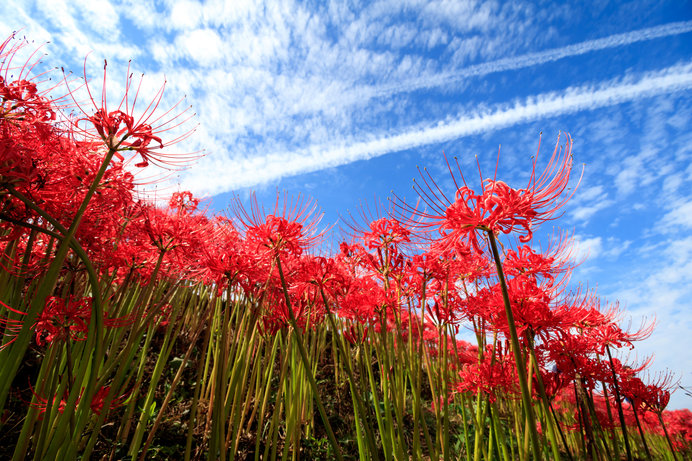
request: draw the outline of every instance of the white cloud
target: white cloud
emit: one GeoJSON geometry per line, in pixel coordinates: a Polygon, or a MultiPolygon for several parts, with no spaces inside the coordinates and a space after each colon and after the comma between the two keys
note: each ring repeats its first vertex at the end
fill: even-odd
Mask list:
{"type": "MultiPolygon", "coordinates": [[[[642,41],[686,33],[692,31],[692,21],[687,21],[668,24],[611,36],[535,53],[525,54],[469,66],[452,72],[443,73],[433,76],[428,75],[391,85],[387,85],[372,89],[373,96],[382,97],[401,92],[447,85],[466,79],[501,72],[535,66],[596,51],[633,44],[642,41]]],[[[468,55],[479,48],[478,40],[468,39],[461,47],[468,55]]]]}
{"type": "Polygon", "coordinates": [[[610,106],[657,95],[692,88],[692,63],[687,63],[643,75],[637,80],[629,79],[605,82],[595,86],[569,87],[565,92],[540,94],[521,101],[517,101],[472,113],[464,113],[454,120],[406,130],[394,135],[379,136],[375,133],[363,136],[364,140],[335,140],[328,145],[312,145],[304,149],[289,151],[278,151],[236,160],[224,175],[216,175],[216,181],[210,181],[207,166],[202,162],[193,173],[184,178],[185,186],[198,193],[216,194],[242,187],[247,187],[288,176],[341,165],[419,146],[441,142],[547,117],[610,106]]]}
{"type": "Polygon", "coordinates": [[[571,253],[574,261],[593,260],[599,257],[603,250],[603,240],[600,236],[596,237],[586,238],[580,235],[574,235],[572,241],[573,249],[571,253]]]}
{"type": "Polygon", "coordinates": [[[182,47],[186,52],[189,58],[204,66],[212,65],[219,61],[223,61],[223,54],[224,43],[218,34],[213,29],[196,29],[179,38],[178,42],[178,46],[182,47]]]}
{"type": "Polygon", "coordinates": [[[615,259],[628,250],[631,246],[633,242],[632,240],[627,240],[623,241],[618,238],[614,237],[608,237],[603,245],[604,249],[601,254],[606,257],[615,259]]]}
{"type": "Polygon", "coordinates": [[[198,1],[182,0],[184,1],[177,0],[173,5],[170,12],[169,21],[170,26],[177,29],[192,29],[199,26],[202,15],[202,6],[198,1]]]}
{"type": "Polygon", "coordinates": [[[582,225],[598,212],[611,206],[614,202],[613,200],[608,198],[608,194],[603,185],[597,185],[589,187],[582,187],[577,191],[575,196],[572,201],[571,206],[573,208],[570,212],[570,216],[575,220],[580,221],[582,225]]]}
{"type": "Polygon", "coordinates": [[[602,200],[604,201],[599,201],[589,206],[580,206],[575,209],[571,212],[571,215],[575,220],[584,222],[587,221],[597,213],[602,210],[608,207],[614,203],[612,200],[602,200]]]}
{"type": "Polygon", "coordinates": [[[136,23],[139,28],[150,31],[163,24],[167,24],[167,21],[158,11],[154,0],[122,0],[119,9],[124,16],[136,23]]]}
{"type": "Polygon", "coordinates": [[[672,210],[665,214],[660,223],[661,228],[669,230],[671,232],[678,232],[684,229],[692,229],[692,200],[684,203],[678,203],[673,206],[672,210]]]}
{"type": "MultiPolygon", "coordinates": [[[[692,21],[672,23],[550,49],[452,69],[415,53],[395,55],[391,49],[377,50],[371,46],[379,38],[403,46],[419,39],[427,47],[445,44],[445,53],[462,53],[461,62],[493,54],[481,49],[493,40],[507,42],[509,35],[491,26],[499,20],[533,13],[524,5],[508,11],[484,2],[460,2],[392,1],[375,3],[356,14],[353,7],[335,2],[317,9],[288,1],[266,5],[251,1],[230,3],[218,0],[201,3],[191,0],[157,3],[150,1],[113,3],[103,0],[103,7],[74,7],[81,4],[57,1],[48,20],[61,32],[58,41],[77,48],[72,54],[82,55],[93,48],[100,54],[120,59],[150,53],[154,56],[156,73],[166,73],[173,94],[194,93],[200,118],[210,134],[206,141],[223,147],[213,154],[233,163],[229,176],[219,177],[216,183],[201,179],[209,163],[205,162],[185,181],[210,193],[259,184],[284,176],[308,172],[423,145],[441,142],[537,119],[605,106],[688,87],[689,81],[673,81],[683,75],[650,74],[637,83],[629,80],[607,82],[600,87],[574,87],[560,93],[549,93],[439,119],[410,124],[416,114],[406,114],[393,95],[405,98],[413,90],[453,84],[488,74],[529,67],[587,53],[692,31],[692,21]],[[127,42],[132,37],[98,37],[76,26],[75,18],[87,19],[86,23],[119,22],[118,13],[143,29],[168,31],[172,36],[152,35],[151,42],[142,47],[127,42]],[[396,111],[408,115],[392,126],[380,125],[383,131],[362,131],[361,112],[390,114],[396,111]],[[396,23],[391,17],[399,12],[415,13],[417,23],[396,23]],[[188,69],[180,64],[185,57],[198,65],[188,69]],[[251,165],[260,167],[261,172],[251,171],[251,165]],[[378,97],[377,105],[367,102],[378,97]]],[[[602,201],[575,210],[574,217],[585,221],[608,204],[602,201]]],[[[634,166],[621,172],[618,181],[623,190],[632,190],[634,166]]],[[[98,75],[100,59],[89,59],[89,74],[98,75]]],[[[25,11],[15,4],[11,10],[25,11]]]]}
{"type": "Polygon", "coordinates": [[[450,25],[461,30],[486,29],[492,26],[493,20],[497,13],[493,11],[497,6],[487,2],[476,2],[472,1],[456,2],[444,0],[437,0],[433,1],[429,1],[423,10],[424,15],[437,19],[441,19],[449,21],[450,25]],[[463,17],[463,21],[458,19],[463,17]]]}
{"type": "Polygon", "coordinates": [[[102,30],[104,34],[118,34],[119,28],[119,15],[115,7],[107,0],[78,0],[74,3],[77,5],[75,9],[79,11],[83,18],[85,23],[89,25],[92,30],[102,30]]]}

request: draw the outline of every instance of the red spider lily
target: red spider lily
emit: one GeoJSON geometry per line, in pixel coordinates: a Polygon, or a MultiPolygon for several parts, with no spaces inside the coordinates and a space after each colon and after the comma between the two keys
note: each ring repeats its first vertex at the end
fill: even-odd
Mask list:
{"type": "Polygon", "coordinates": [[[619,307],[619,303],[611,304],[605,312],[601,310],[599,300],[594,297],[594,302],[593,307],[588,314],[588,319],[585,323],[586,328],[583,333],[586,337],[587,335],[596,347],[596,351],[600,354],[604,354],[606,347],[613,347],[618,348],[623,347],[634,348],[633,342],[646,339],[651,335],[655,326],[655,321],[647,323],[643,321],[639,329],[632,331],[628,329],[623,329],[620,325],[622,322],[622,312],[619,307]]]}
{"type": "Polygon", "coordinates": [[[366,245],[369,249],[384,248],[391,246],[398,247],[400,244],[410,242],[410,237],[411,231],[402,225],[398,220],[391,218],[380,218],[370,223],[370,231],[363,234],[363,239],[366,245]]]}
{"type": "Polygon", "coordinates": [[[50,248],[50,239],[39,234],[35,235],[32,240],[28,234],[25,234],[19,226],[13,226],[21,231],[13,239],[7,238],[8,242],[13,240],[18,249],[16,252],[7,252],[7,245],[0,246],[3,252],[0,256],[0,268],[15,277],[23,277],[27,280],[31,280],[41,276],[47,265],[46,258],[46,253],[50,248]]]}
{"type": "Polygon", "coordinates": [[[669,403],[671,392],[678,385],[670,373],[664,374],[655,382],[651,384],[647,384],[637,375],[644,367],[648,365],[648,361],[634,369],[624,366],[616,359],[614,359],[618,377],[620,396],[625,399],[639,411],[643,410],[650,410],[657,414],[661,414],[669,403]]]}
{"type": "Polygon", "coordinates": [[[0,76],[0,96],[2,103],[2,118],[6,120],[16,120],[46,122],[55,119],[55,113],[51,101],[40,94],[35,83],[24,80],[6,82],[4,78],[0,76]]]}
{"type": "MultiPolygon", "coordinates": [[[[48,408],[53,406],[58,398],[57,394],[52,399],[48,399],[37,394],[30,385],[31,391],[38,402],[32,402],[29,404],[39,410],[38,420],[43,419],[44,415],[48,408]]],[[[57,408],[57,411],[62,414],[65,408],[67,403],[65,399],[61,398],[59,401],[57,408]]]]}
{"type": "MultiPolygon", "coordinates": [[[[58,341],[82,341],[86,340],[91,316],[92,302],[92,297],[78,297],[70,295],[67,300],[58,297],[52,296],[47,299],[44,309],[39,315],[32,327],[36,334],[36,343],[41,346],[58,341]]],[[[2,318],[0,322],[5,328],[5,335],[13,337],[10,341],[2,345],[1,350],[13,343],[22,327],[23,321],[14,319],[2,318]]],[[[133,319],[127,317],[120,318],[106,318],[103,325],[111,327],[119,327],[131,324],[133,319]]],[[[5,308],[17,314],[26,315],[25,313],[0,302],[5,308]]]]}
{"type": "Polygon", "coordinates": [[[160,322],[158,326],[163,327],[167,326],[170,322],[170,318],[174,307],[170,304],[164,304],[159,307],[159,312],[156,313],[153,320],[153,323],[160,322]]]}
{"type": "Polygon", "coordinates": [[[199,249],[204,278],[216,285],[219,294],[230,285],[238,284],[249,297],[256,288],[256,281],[267,275],[268,269],[263,266],[262,261],[243,239],[231,220],[217,216],[210,224],[209,229],[206,234],[205,242],[199,249]]]}
{"type": "Polygon", "coordinates": [[[301,293],[308,298],[314,300],[320,305],[324,302],[321,295],[323,291],[328,301],[335,299],[346,291],[350,278],[342,264],[338,261],[332,258],[328,258],[317,256],[304,255],[297,262],[298,266],[296,272],[295,277],[292,283],[292,291],[296,294],[301,293]]]}
{"type": "Polygon", "coordinates": [[[425,186],[418,185],[414,186],[423,202],[428,206],[429,211],[422,211],[404,204],[399,206],[404,210],[417,214],[425,221],[420,227],[429,230],[437,229],[440,235],[439,244],[442,249],[452,248],[459,240],[467,239],[478,253],[482,252],[478,238],[477,230],[508,234],[516,231],[521,242],[525,243],[531,240],[535,226],[547,220],[554,219],[557,212],[564,206],[574,193],[564,198],[563,193],[568,184],[572,165],[572,141],[568,135],[564,149],[560,148],[559,141],[546,168],[540,176],[536,177],[536,160],[534,159],[532,174],[526,187],[521,189],[515,189],[496,179],[483,179],[481,192],[477,193],[467,186],[457,161],[457,167],[464,186],[459,186],[450,166],[449,170],[456,187],[454,200],[450,200],[430,176],[421,175],[425,186]]]}
{"type": "Polygon", "coordinates": [[[137,114],[136,108],[142,85],[142,78],[135,88],[129,65],[126,76],[124,94],[115,108],[107,106],[107,62],[104,61],[104,69],[100,100],[96,99],[87,79],[85,60],[84,71],[85,85],[91,109],[87,109],[75,99],[75,91],[70,91],[75,103],[84,116],[75,122],[76,129],[88,139],[95,139],[104,143],[110,149],[116,151],[122,160],[121,152],[133,152],[141,156],[141,161],[135,164],[136,167],[145,167],[152,163],[165,167],[181,167],[198,158],[198,154],[166,154],[160,149],[184,141],[194,132],[194,128],[164,141],[163,135],[176,131],[190,121],[194,114],[188,115],[190,107],[185,108],[178,113],[174,113],[182,103],[183,98],[166,111],[159,110],[164,95],[165,81],[141,113],[137,114]]]}
{"type": "Polygon", "coordinates": [[[278,192],[272,212],[268,214],[259,205],[253,193],[249,212],[244,208],[237,198],[234,203],[236,214],[245,230],[245,237],[248,243],[260,251],[268,252],[271,257],[287,255],[298,256],[308,249],[316,245],[321,239],[324,231],[318,232],[317,228],[323,215],[317,213],[317,206],[310,201],[303,202],[300,195],[294,203],[290,203],[288,198],[284,196],[282,204],[278,192]]]}
{"type": "MultiPolygon", "coordinates": [[[[101,414],[107,396],[110,391],[110,386],[103,386],[94,393],[90,406],[91,410],[97,415],[101,414]]],[[[39,420],[42,419],[49,406],[53,405],[58,396],[54,396],[53,399],[48,399],[37,394],[31,386],[30,387],[31,391],[38,402],[30,404],[39,410],[39,420]]],[[[130,396],[130,392],[128,392],[115,398],[110,402],[109,409],[110,410],[114,409],[124,404],[130,396]]],[[[59,413],[63,413],[66,406],[66,401],[63,397],[59,403],[57,409],[59,413]]],[[[78,405],[83,393],[83,388],[77,400],[76,405],[78,405]]]]}
{"type": "Polygon", "coordinates": [[[248,230],[247,237],[250,242],[254,243],[258,246],[264,246],[278,253],[286,252],[295,255],[301,255],[304,245],[301,244],[302,230],[302,224],[279,216],[269,215],[265,217],[265,222],[253,227],[248,230]]]}
{"type": "Polygon", "coordinates": [[[596,358],[596,346],[591,339],[580,334],[567,331],[558,331],[556,337],[536,348],[537,355],[545,354],[545,361],[555,364],[556,372],[563,374],[571,382],[578,376],[583,380],[584,386],[588,389],[593,389],[600,383],[613,381],[609,363],[603,361],[596,358]]]}
{"type": "MultiPolygon", "coordinates": [[[[61,341],[69,339],[77,341],[85,340],[91,311],[91,298],[77,298],[70,296],[67,302],[60,298],[51,296],[47,300],[43,312],[39,315],[32,327],[35,331],[37,345],[42,346],[57,340],[61,341]]],[[[0,319],[0,323],[6,326],[6,334],[17,335],[22,328],[23,322],[15,319],[0,319]]],[[[2,303],[5,308],[22,316],[27,314],[2,303]]],[[[2,350],[13,343],[17,337],[13,337],[8,343],[3,344],[2,350]]]]}
{"type": "MultiPolygon", "coordinates": [[[[106,253],[113,252],[114,245],[118,244],[117,234],[121,233],[127,217],[123,215],[123,211],[132,208],[134,193],[134,176],[124,169],[122,164],[116,162],[110,166],[103,176],[88,206],[87,211],[82,220],[77,236],[82,246],[99,260],[103,260],[106,253]]],[[[74,145],[72,150],[65,149],[70,155],[70,161],[66,161],[56,153],[46,157],[38,170],[43,178],[43,188],[28,191],[32,198],[42,203],[42,207],[47,213],[60,222],[66,223],[70,222],[94,180],[102,161],[102,154],[74,145]]]]}
{"type": "Polygon", "coordinates": [[[516,369],[511,354],[505,354],[499,346],[496,350],[489,346],[481,362],[463,364],[458,374],[458,381],[455,386],[456,392],[470,392],[474,394],[480,393],[487,395],[491,402],[495,401],[499,395],[518,396],[520,392],[517,384],[516,369]]]}
{"type": "Polygon", "coordinates": [[[348,268],[353,278],[362,274],[364,270],[371,271],[375,270],[379,265],[375,257],[365,250],[363,246],[357,243],[349,244],[345,242],[341,242],[339,246],[339,252],[336,257],[338,261],[348,268]]]}
{"type": "Polygon", "coordinates": [[[180,246],[193,247],[200,242],[209,222],[203,214],[181,213],[156,207],[152,205],[141,203],[143,229],[153,245],[161,252],[167,252],[180,246]]]}
{"type": "MultiPolygon", "coordinates": [[[[273,335],[281,329],[286,328],[290,325],[290,314],[285,299],[284,295],[279,284],[272,284],[264,291],[265,309],[261,319],[262,332],[266,335],[273,335]]],[[[290,300],[297,327],[302,331],[310,328],[314,328],[321,324],[324,318],[325,312],[322,306],[314,303],[303,297],[290,296],[290,300]]]]}
{"type": "Polygon", "coordinates": [[[377,201],[373,207],[364,202],[360,206],[356,217],[350,213],[341,219],[346,226],[345,233],[351,236],[353,240],[362,240],[368,249],[385,248],[392,246],[397,247],[410,243],[414,236],[411,229],[415,222],[414,217],[410,216],[402,217],[395,217],[395,202],[391,202],[388,206],[377,201]]]}
{"type": "MultiPolygon", "coordinates": [[[[94,393],[90,407],[95,414],[100,415],[103,410],[103,407],[107,396],[110,391],[110,386],[103,386],[94,393]]],[[[128,399],[130,397],[131,391],[123,394],[112,399],[109,406],[109,410],[114,409],[124,404],[128,399]]]]}
{"type": "Polygon", "coordinates": [[[688,409],[682,409],[663,412],[663,419],[667,428],[669,429],[673,444],[676,450],[685,450],[692,442],[692,412],[688,409]]]}
{"type": "Polygon", "coordinates": [[[197,210],[200,200],[194,197],[190,191],[185,191],[181,192],[177,192],[173,193],[169,202],[169,206],[171,209],[175,209],[178,213],[187,214],[193,213],[197,210]]]}
{"type": "Polygon", "coordinates": [[[13,61],[19,57],[20,53],[29,43],[25,40],[18,40],[12,35],[3,41],[0,45],[0,120],[31,123],[52,121],[56,119],[56,111],[62,98],[50,98],[46,96],[61,84],[42,85],[48,81],[42,78],[45,74],[32,75],[33,71],[40,62],[40,48],[36,48],[21,65],[15,65],[13,61]]]}
{"type": "Polygon", "coordinates": [[[521,245],[514,249],[509,249],[503,262],[503,268],[507,276],[520,275],[543,278],[551,285],[555,282],[555,278],[560,276],[564,279],[568,279],[575,265],[571,263],[571,250],[572,248],[570,239],[559,239],[559,243],[555,247],[551,248],[544,252],[537,252],[528,245],[521,245]]]}
{"type": "MultiPolygon", "coordinates": [[[[638,376],[638,374],[650,366],[653,358],[649,357],[640,364],[636,366],[622,363],[619,359],[613,357],[613,363],[612,370],[616,377],[620,390],[621,397],[628,399],[630,403],[635,402],[638,408],[643,404],[643,399],[646,392],[646,386],[638,376]]],[[[612,373],[610,378],[603,380],[609,384],[613,384],[612,373]]]]}
{"type": "MultiPolygon", "coordinates": [[[[542,380],[544,385],[544,389],[547,397],[551,400],[564,388],[570,383],[567,377],[556,368],[555,371],[549,371],[542,368],[540,370],[542,380]]],[[[534,378],[534,383],[533,388],[536,393],[538,389],[538,383],[536,378],[534,378]]]]}
{"type": "Polygon", "coordinates": [[[340,317],[352,320],[362,324],[366,324],[375,318],[375,313],[378,308],[382,294],[382,287],[369,277],[354,278],[349,285],[348,289],[341,300],[338,313],[340,317]]]}
{"type": "Polygon", "coordinates": [[[362,334],[358,331],[358,327],[353,324],[346,328],[341,332],[346,340],[353,345],[359,345],[365,342],[368,335],[368,328],[363,326],[362,330],[362,334]]]}
{"type": "MultiPolygon", "coordinates": [[[[413,341],[414,344],[419,345],[421,341],[425,344],[426,350],[431,357],[439,357],[441,353],[440,334],[440,330],[439,325],[432,321],[428,315],[424,316],[422,327],[418,319],[412,318],[410,323],[408,316],[404,315],[401,318],[402,339],[405,341],[413,341]]],[[[454,339],[448,336],[448,351],[449,357],[452,357],[458,352],[462,350],[460,347],[456,352],[454,349],[454,339]]],[[[451,369],[455,369],[453,361],[451,359],[448,365],[451,369]]],[[[463,351],[458,356],[464,357],[463,351]]],[[[457,343],[463,346],[463,342],[459,341],[457,343]]],[[[459,363],[465,363],[461,359],[459,363]]],[[[472,356],[478,357],[477,353],[472,356]]],[[[470,361],[472,363],[475,359],[470,361]]]]}
{"type": "Polygon", "coordinates": [[[76,298],[71,295],[67,301],[57,297],[49,297],[46,302],[43,312],[39,315],[35,325],[37,345],[42,346],[47,342],[50,343],[57,339],[62,341],[69,338],[75,341],[81,341],[86,339],[91,311],[92,298],[76,298]]]}
{"type": "Polygon", "coordinates": [[[454,292],[450,292],[445,295],[441,292],[436,292],[434,295],[429,297],[433,302],[425,305],[425,320],[435,325],[458,325],[461,320],[465,318],[463,310],[465,305],[464,300],[454,292]]]}
{"type": "Polygon", "coordinates": [[[60,144],[60,138],[54,126],[56,112],[60,110],[60,98],[49,98],[48,94],[54,91],[57,85],[44,85],[48,80],[41,80],[42,74],[32,76],[32,72],[39,62],[39,49],[34,50],[23,64],[15,65],[13,61],[21,55],[20,51],[27,46],[27,42],[10,37],[0,44],[0,183],[16,185],[37,180],[39,173],[37,166],[43,159],[43,153],[54,148],[55,144],[60,144]]]}
{"type": "MultiPolygon", "coordinates": [[[[564,414],[572,413],[569,418],[575,422],[565,427],[571,431],[580,431],[580,419],[578,407],[580,406],[579,400],[575,392],[575,388],[572,384],[564,387],[560,390],[555,398],[555,409],[564,414]]],[[[599,425],[603,428],[609,428],[613,427],[614,421],[609,417],[607,407],[610,403],[612,407],[612,402],[609,403],[602,393],[591,391],[593,392],[589,392],[590,399],[593,404],[593,410],[599,425]]]]}
{"type": "Polygon", "coordinates": [[[360,244],[347,245],[344,241],[340,246],[341,253],[339,257],[354,273],[359,272],[362,274],[367,273],[383,282],[393,277],[400,280],[404,275],[406,264],[405,255],[399,252],[398,248],[392,246],[383,250],[382,248],[377,248],[375,252],[368,251],[360,244]]]}
{"type": "Polygon", "coordinates": [[[472,344],[465,341],[452,338],[448,338],[448,356],[451,357],[448,364],[449,370],[457,370],[465,364],[477,363],[479,355],[478,352],[478,346],[472,344]]]}
{"type": "Polygon", "coordinates": [[[210,224],[210,244],[203,247],[203,256],[205,264],[211,274],[211,278],[216,281],[217,277],[227,277],[232,279],[239,269],[241,261],[246,259],[241,257],[243,241],[241,236],[230,219],[218,217],[216,217],[210,224]]]}
{"type": "MultiPolygon", "coordinates": [[[[560,285],[552,285],[549,280],[540,281],[528,273],[522,273],[507,281],[510,302],[513,313],[518,335],[528,341],[533,341],[535,337],[541,337],[546,343],[561,332],[567,332],[580,325],[584,325],[590,311],[585,308],[593,303],[593,295],[590,291],[583,294],[579,291],[563,296],[564,288],[560,285]]],[[[495,284],[490,289],[490,293],[483,297],[483,302],[488,303],[483,308],[479,310],[477,315],[489,321],[492,326],[509,337],[509,331],[507,319],[504,312],[502,294],[499,284],[495,284]]],[[[480,294],[485,294],[485,288],[480,294]]]]}
{"type": "Polygon", "coordinates": [[[655,413],[660,414],[664,411],[668,404],[672,393],[677,389],[679,381],[675,379],[673,374],[668,372],[662,374],[653,382],[646,385],[646,394],[644,398],[644,403],[647,409],[652,411],[655,413]]]}
{"type": "Polygon", "coordinates": [[[393,216],[394,208],[386,209],[379,203],[372,211],[365,203],[360,210],[360,219],[350,216],[344,220],[354,243],[350,248],[342,247],[342,253],[345,257],[344,250],[357,254],[358,264],[364,269],[374,272],[387,288],[393,280],[401,289],[402,279],[406,276],[405,272],[407,247],[411,249],[414,236],[411,229],[414,222],[410,216],[403,218],[393,216]],[[383,213],[387,217],[380,217],[383,213]]]}
{"type": "MultiPolygon", "coordinates": [[[[0,324],[3,328],[5,337],[6,336],[12,337],[12,339],[6,343],[5,343],[0,346],[0,351],[6,348],[12,344],[21,330],[23,323],[21,320],[12,319],[8,318],[0,318],[0,324]]],[[[2,306],[11,311],[22,315],[26,315],[26,313],[16,310],[12,308],[4,303],[0,302],[2,306]]]]}

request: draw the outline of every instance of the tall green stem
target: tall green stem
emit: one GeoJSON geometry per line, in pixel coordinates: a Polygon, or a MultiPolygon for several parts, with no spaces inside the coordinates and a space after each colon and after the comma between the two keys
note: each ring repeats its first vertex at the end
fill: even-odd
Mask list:
{"type": "Polygon", "coordinates": [[[628,461],[632,461],[632,456],[628,436],[626,425],[624,417],[619,389],[618,379],[615,370],[613,359],[610,351],[609,346],[606,345],[606,351],[609,359],[613,380],[613,384],[616,396],[618,411],[619,418],[623,434],[627,457],[628,461]]]}
{"type": "Polygon", "coordinates": [[[542,459],[541,451],[539,445],[539,439],[535,422],[536,421],[533,409],[531,396],[527,384],[526,367],[519,342],[509,296],[495,237],[493,231],[487,231],[494,260],[500,284],[510,333],[510,337],[522,394],[522,399],[526,417],[529,422],[529,430],[531,438],[534,459],[542,459]]]}
{"type": "Polygon", "coordinates": [[[338,461],[343,460],[339,445],[329,422],[326,412],[320,398],[314,377],[310,369],[310,365],[308,359],[302,340],[302,336],[298,327],[293,310],[291,305],[286,283],[278,253],[275,258],[276,260],[288,312],[289,312],[289,321],[293,331],[299,351],[300,356],[304,366],[308,380],[313,392],[319,413],[331,444],[334,450],[334,454],[338,461]]]}

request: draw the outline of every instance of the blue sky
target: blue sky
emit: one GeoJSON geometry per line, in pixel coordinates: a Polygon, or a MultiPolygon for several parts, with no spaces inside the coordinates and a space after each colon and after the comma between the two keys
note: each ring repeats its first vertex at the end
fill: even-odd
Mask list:
{"type": "MultiPolygon", "coordinates": [[[[426,167],[443,187],[451,188],[442,153],[458,157],[469,177],[476,173],[476,158],[486,174],[492,173],[499,145],[501,149],[499,177],[518,187],[524,184],[542,131],[542,156],[548,157],[560,132],[572,134],[575,163],[585,167],[582,183],[557,225],[574,233],[580,253],[590,255],[573,276],[595,288],[605,300],[618,301],[631,315],[633,324],[655,317],[658,323],[654,336],[637,346],[637,356],[657,355],[652,371],[671,369],[692,389],[692,111],[692,3],[686,1],[502,2],[447,1],[309,2],[274,1],[8,0],[0,1],[0,36],[16,30],[38,43],[49,41],[45,63],[81,73],[87,53],[87,73],[99,79],[104,58],[108,58],[114,93],[130,59],[134,70],[145,73],[145,92],[167,79],[167,102],[175,102],[184,94],[193,106],[200,124],[197,132],[180,150],[205,150],[206,155],[194,167],[175,176],[161,191],[182,188],[211,199],[211,209],[223,210],[234,193],[246,198],[255,189],[260,201],[270,201],[277,189],[314,198],[325,212],[324,223],[332,223],[349,210],[355,212],[363,201],[384,200],[391,192],[413,200],[412,179],[418,176],[417,166],[426,167]]],[[[692,400],[678,390],[670,407],[692,407],[692,400]]],[[[545,242],[554,228],[548,222],[539,236],[545,242]]]]}

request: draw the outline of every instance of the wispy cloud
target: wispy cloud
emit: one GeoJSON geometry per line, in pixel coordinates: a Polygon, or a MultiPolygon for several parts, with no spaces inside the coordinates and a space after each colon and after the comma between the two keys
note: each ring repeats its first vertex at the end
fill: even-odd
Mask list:
{"type": "Polygon", "coordinates": [[[676,203],[672,210],[665,214],[662,220],[665,224],[665,228],[673,230],[688,229],[692,229],[692,200],[680,203],[676,203]]]}
{"type": "Polygon", "coordinates": [[[589,238],[579,235],[575,235],[572,242],[573,248],[572,253],[573,261],[593,260],[599,257],[603,251],[603,239],[600,237],[589,237],[589,238]]]}
{"type": "Polygon", "coordinates": [[[496,60],[466,67],[453,72],[449,72],[434,76],[419,78],[384,86],[374,87],[369,91],[361,90],[361,96],[368,93],[373,97],[385,97],[397,93],[408,92],[424,88],[431,88],[455,83],[471,77],[478,77],[500,72],[521,69],[602,50],[629,45],[639,42],[692,32],[692,21],[684,21],[613,35],[599,39],[590,40],[563,47],[496,60]]]}
{"type": "Polygon", "coordinates": [[[284,177],[342,165],[390,153],[442,142],[539,119],[620,104],[631,101],[692,88],[692,63],[686,63],[643,75],[637,80],[629,79],[603,82],[597,85],[571,87],[560,93],[554,92],[540,94],[523,100],[501,105],[486,111],[474,113],[465,113],[450,121],[431,124],[427,127],[405,130],[396,134],[376,137],[372,134],[363,136],[366,140],[347,143],[343,140],[329,145],[313,145],[302,150],[277,152],[254,156],[243,161],[227,164],[223,174],[209,175],[208,165],[203,164],[183,180],[184,186],[201,193],[213,195],[235,189],[257,185],[284,177]],[[210,181],[210,176],[216,178],[210,181]]]}

